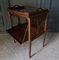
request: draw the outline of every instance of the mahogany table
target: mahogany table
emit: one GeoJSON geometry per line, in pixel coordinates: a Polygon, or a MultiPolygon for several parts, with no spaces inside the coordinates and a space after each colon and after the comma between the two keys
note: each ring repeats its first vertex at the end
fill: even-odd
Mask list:
{"type": "MultiPolygon", "coordinates": [[[[31,32],[30,34],[31,30],[31,18],[35,17],[37,19],[36,17],[39,17],[44,18],[43,16],[45,16],[45,20],[43,21],[45,21],[44,24],[44,30],[45,34],[44,35],[43,46],[44,46],[46,34],[47,26],[48,13],[48,9],[36,8],[30,8],[23,6],[15,6],[17,7],[12,7],[8,8],[8,12],[10,15],[10,19],[12,15],[13,16],[17,16],[18,17],[18,21],[20,24],[20,17],[22,17],[26,19],[27,21],[27,26],[25,30],[25,34],[23,40],[24,40],[26,33],[27,31],[28,33],[28,38],[29,50],[29,59],[31,56],[31,32]]],[[[13,24],[11,19],[11,27],[13,27],[13,24]]],[[[37,22],[37,24],[38,24],[38,23],[37,22]]],[[[39,27],[39,26],[38,25],[38,27],[39,27]]],[[[20,27],[19,26],[19,28],[20,28],[20,27]]]]}

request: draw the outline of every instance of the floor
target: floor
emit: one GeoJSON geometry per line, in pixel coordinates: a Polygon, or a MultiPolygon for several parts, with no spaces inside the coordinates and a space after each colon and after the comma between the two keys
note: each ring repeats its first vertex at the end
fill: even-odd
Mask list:
{"type": "Polygon", "coordinates": [[[0,36],[0,60],[59,60],[59,33],[47,33],[46,44],[45,48],[44,46],[43,48],[42,45],[43,37],[44,35],[41,36],[36,39],[32,42],[32,57],[33,58],[29,59],[28,54],[28,42],[25,42],[24,45],[20,45],[18,42],[16,43],[15,44],[13,40],[15,39],[13,38],[7,33],[1,33],[0,36]]]}

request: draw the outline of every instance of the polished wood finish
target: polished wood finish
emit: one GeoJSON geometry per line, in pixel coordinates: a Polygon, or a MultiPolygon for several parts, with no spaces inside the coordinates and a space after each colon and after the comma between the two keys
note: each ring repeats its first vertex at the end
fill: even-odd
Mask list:
{"type": "Polygon", "coordinates": [[[48,20],[48,14],[46,17],[44,28],[45,26],[44,31],[45,31],[44,35],[43,46],[44,48],[45,44],[45,41],[47,29],[47,25],[48,21],[47,18],[48,20]]]}
{"type": "Polygon", "coordinates": [[[17,26],[15,26],[7,30],[8,33],[15,38],[14,41],[17,40],[19,43],[22,44],[22,41],[24,39],[24,42],[27,41],[27,37],[25,36],[25,38],[24,38],[25,31],[27,26],[27,24],[19,24],[17,26]],[[19,27],[21,27],[19,28],[19,27]],[[22,28],[20,29],[20,28],[22,28]]]}
{"type": "MultiPolygon", "coordinates": [[[[28,24],[27,25],[25,29],[25,32],[23,36],[23,41],[22,39],[23,43],[27,32],[28,32],[28,37],[29,51],[29,59],[31,56],[31,43],[32,35],[37,36],[39,33],[40,32],[44,31],[45,33],[43,44],[44,47],[46,33],[47,27],[46,28],[47,24],[47,20],[48,18],[47,17],[48,9],[36,8],[31,9],[33,8],[29,9],[27,6],[27,8],[24,6],[17,6],[15,7],[10,7],[8,10],[8,11],[11,15],[16,16],[18,17],[18,21],[19,21],[19,17],[22,17],[26,19],[28,24]],[[32,20],[33,18],[34,22],[32,20]],[[39,28],[41,28],[42,26],[42,29],[39,28]],[[27,10],[28,9],[30,10],[27,10]],[[41,24],[41,22],[42,22],[42,23],[41,24]],[[45,27],[43,27],[43,26],[44,26],[45,27]],[[33,29],[34,28],[36,29],[33,29]],[[32,30],[33,30],[33,31],[32,32],[32,30]],[[39,32],[39,30],[40,30],[40,31],[39,32]]],[[[20,29],[22,28],[20,27],[19,27],[20,29]]],[[[20,30],[19,31],[20,33],[20,30]]]]}

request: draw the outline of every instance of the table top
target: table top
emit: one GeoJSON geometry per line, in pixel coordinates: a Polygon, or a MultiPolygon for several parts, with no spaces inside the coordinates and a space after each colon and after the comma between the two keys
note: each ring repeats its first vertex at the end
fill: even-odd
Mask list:
{"type": "Polygon", "coordinates": [[[15,8],[11,9],[11,8],[8,10],[10,14],[19,16],[20,15],[29,17],[27,16],[29,16],[41,14],[45,12],[49,12],[48,11],[47,9],[37,8],[21,8],[21,10],[18,6],[18,8],[15,8]]]}
{"type": "MultiPolygon", "coordinates": [[[[39,9],[36,8],[27,8],[25,9],[20,9],[22,10],[18,9],[15,9],[16,11],[21,12],[34,12],[39,9]]],[[[42,11],[41,10],[41,9],[38,10],[42,11]]]]}

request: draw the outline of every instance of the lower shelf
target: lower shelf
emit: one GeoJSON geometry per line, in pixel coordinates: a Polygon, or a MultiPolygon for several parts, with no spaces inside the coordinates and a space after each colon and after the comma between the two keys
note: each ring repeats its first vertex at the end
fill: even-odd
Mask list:
{"type": "MultiPolygon", "coordinates": [[[[16,26],[15,26],[10,29],[7,30],[8,33],[12,36],[21,44],[22,44],[22,42],[26,28],[27,28],[27,24],[20,24],[16,26]]],[[[37,37],[36,29],[33,27],[31,29],[31,36],[32,40],[37,37]]],[[[26,36],[24,42],[28,40],[27,35],[26,36]]],[[[39,37],[42,33],[43,34],[44,31],[40,32],[39,33],[39,37]]]]}

